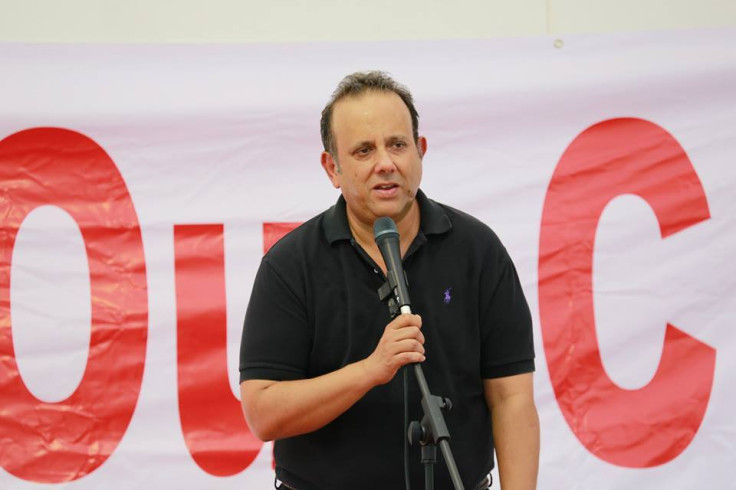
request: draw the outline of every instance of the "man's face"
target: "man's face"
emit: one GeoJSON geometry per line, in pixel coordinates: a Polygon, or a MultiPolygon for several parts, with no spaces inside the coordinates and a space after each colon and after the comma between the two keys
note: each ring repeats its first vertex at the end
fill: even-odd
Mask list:
{"type": "Polygon", "coordinates": [[[398,222],[409,213],[419,209],[415,199],[422,175],[422,157],[426,149],[426,141],[422,136],[419,140],[419,149],[413,138],[411,118],[408,109],[400,97],[392,92],[376,92],[370,91],[359,96],[345,98],[335,104],[332,115],[332,132],[336,146],[337,162],[327,153],[322,154],[322,164],[335,187],[340,189],[347,203],[349,217],[369,227],[379,217],[388,216],[398,222]]]}

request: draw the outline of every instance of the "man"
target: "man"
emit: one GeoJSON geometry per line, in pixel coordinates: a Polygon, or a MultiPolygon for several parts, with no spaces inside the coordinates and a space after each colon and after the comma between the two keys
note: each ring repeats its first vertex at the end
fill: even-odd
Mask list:
{"type": "MultiPolygon", "coordinates": [[[[530,314],[513,265],[501,243],[488,227],[466,214],[429,200],[419,189],[427,140],[418,134],[418,117],[409,91],[380,71],[349,75],[340,84],[322,113],[323,167],[333,185],[342,192],[337,204],[284,237],[264,257],[256,278],[245,321],[241,351],[241,395],[245,416],[254,434],[264,440],[275,440],[276,475],[284,487],[299,489],[404,489],[404,429],[402,380],[398,369],[412,363],[422,363],[432,393],[452,399],[454,409],[444,414],[452,437],[451,446],[466,489],[486,488],[495,445],[503,490],[535,488],[538,463],[539,429],[532,388],[533,354],[530,314]],[[386,267],[373,238],[373,222],[384,215],[394,219],[400,234],[400,247],[416,315],[400,315],[393,320],[375,292],[385,281],[386,267]]],[[[411,448],[409,462],[413,489],[425,487],[418,448],[411,448]]],[[[413,378],[408,392],[411,420],[422,418],[418,389],[413,378]]],[[[441,456],[434,470],[437,489],[453,488],[441,456]]]]}

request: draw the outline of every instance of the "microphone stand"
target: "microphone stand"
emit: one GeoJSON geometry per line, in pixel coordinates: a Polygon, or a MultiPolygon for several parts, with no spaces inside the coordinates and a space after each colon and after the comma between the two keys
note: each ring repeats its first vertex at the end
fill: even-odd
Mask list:
{"type": "MultiPolygon", "coordinates": [[[[439,445],[445,460],[455,490],[465,490],[449,444],[450,436],[442,411],[451,409],[451,400],[431,394],[420,363],[413,364],[415,376],[422,395],[421,405],[423,409],[424,416],[420,422],[415,421],[411,422],[407,436],[411,445],[420,444],[421,448],[421,460],[425,470],[425,490],[434,490],[434,465],[437,460],[436,446],[439,445]]],[[[388,280],[378,291],[380,301],[388,303],[391,317],[395,318],[398,314],[412,314],[409,305],[398,306],[395,293],[396,287],[394,276],[389,274],[388,280]]],[[[404,280],[406,276],[404,271],[404,280]]]]}

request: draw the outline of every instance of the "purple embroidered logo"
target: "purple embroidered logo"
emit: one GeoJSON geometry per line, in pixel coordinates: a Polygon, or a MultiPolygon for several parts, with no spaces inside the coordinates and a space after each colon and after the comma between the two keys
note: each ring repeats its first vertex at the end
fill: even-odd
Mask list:
{"type": "Polygon", "coordinates": [[[444,292],[444,302],[445,304],[449,304],[451,301],[451,292],[452,288],[447,288],[444,292]]]}

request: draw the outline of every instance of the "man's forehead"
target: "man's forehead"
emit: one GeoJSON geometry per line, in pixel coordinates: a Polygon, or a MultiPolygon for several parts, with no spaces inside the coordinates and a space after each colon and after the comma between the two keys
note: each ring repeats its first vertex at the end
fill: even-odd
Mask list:
{"type": "Polygon", "coordinates": [[[402,123],[407,122],[411,129],[411,116],[408,108],[400,96],[391,91],[371,90],[360,94],[347,96],[336,102],[333,108],[332,119],[333,130],[341,129],[342,123],[349,125],[361,119],[373,117],[388,116],[393,119],[399,120],[403,119],[402,123]],[[390,107],[390,111],[386,110],[390,107]]]}

